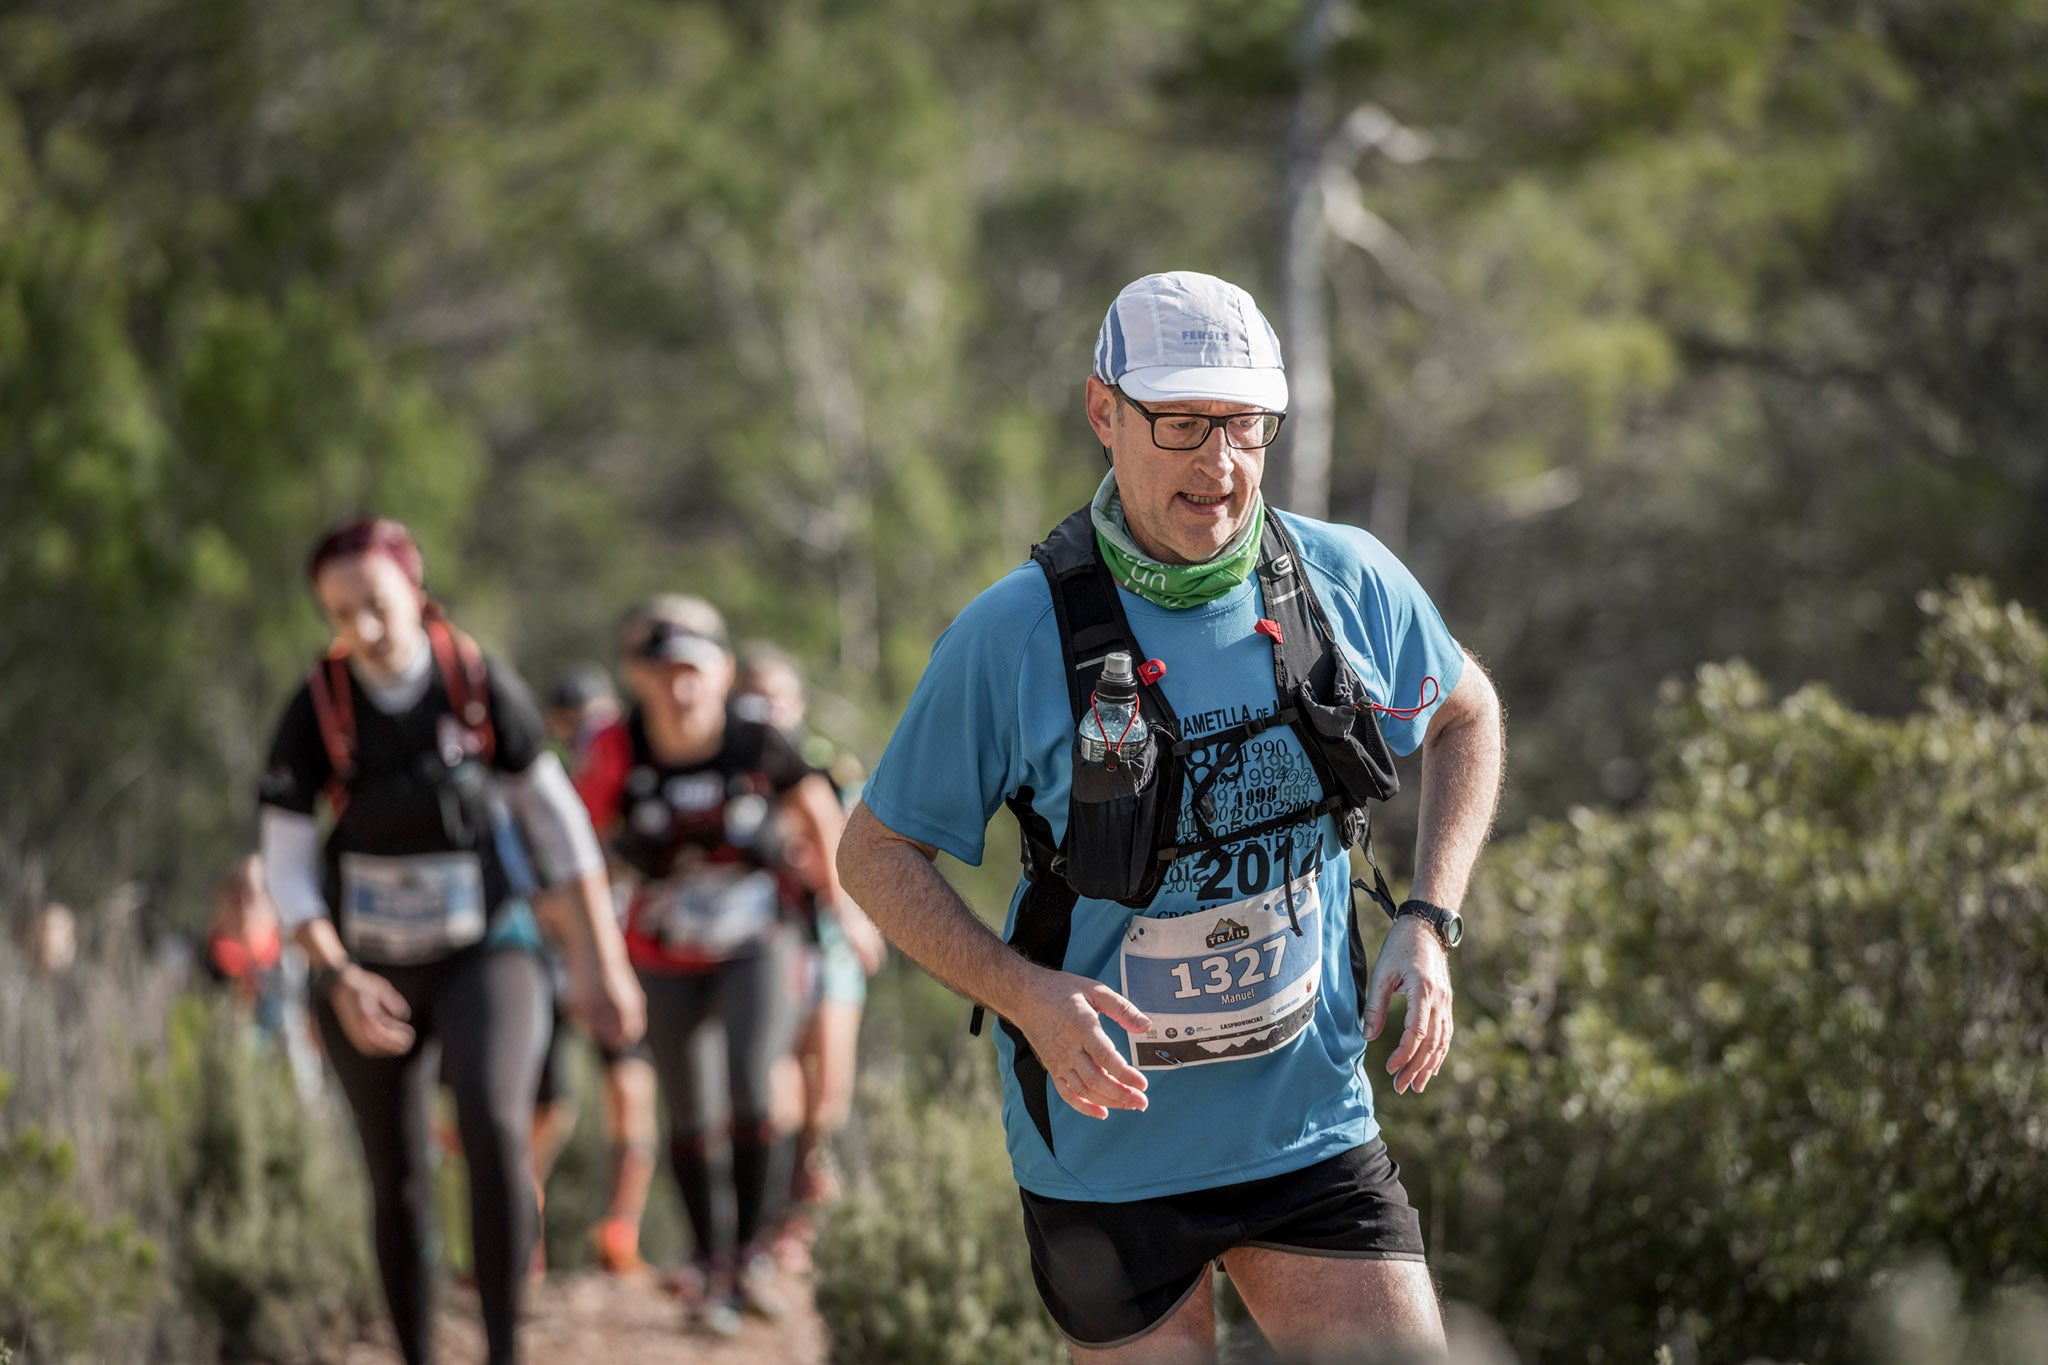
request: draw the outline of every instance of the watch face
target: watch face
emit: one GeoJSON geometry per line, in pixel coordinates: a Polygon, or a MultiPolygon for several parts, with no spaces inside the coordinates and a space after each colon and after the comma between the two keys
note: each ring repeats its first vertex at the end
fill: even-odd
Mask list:
{"type": "Polygon", "coordinates": [[[1463,932],[1461,916],[1455,912],[1449,912],[1442,922],[1440,928],[1446,947],[1455,947],[1461,942],[1463,932]]]}

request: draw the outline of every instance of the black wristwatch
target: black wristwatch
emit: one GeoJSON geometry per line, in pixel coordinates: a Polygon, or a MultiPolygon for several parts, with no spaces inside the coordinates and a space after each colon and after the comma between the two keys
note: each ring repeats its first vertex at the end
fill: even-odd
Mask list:
{"type": "Polygon", "coordinates": [[[1430,926],[1446,950],[1455,948],[1463,938],[1462,918],[1457,912],[1416,898],[1411,898],[1402,902],[1390,917],[1396,920],[1411,915],[1422,919],[1430,926]]]}
{"type": "Polygon", "coordinates": [[[348,966],[354,965],[352,960],[346,960],[339,966],[324,965],[316,968],[309,974],[308,981],[311,995],[322,1001],[329,1001],[335,984],[348,966]]]}

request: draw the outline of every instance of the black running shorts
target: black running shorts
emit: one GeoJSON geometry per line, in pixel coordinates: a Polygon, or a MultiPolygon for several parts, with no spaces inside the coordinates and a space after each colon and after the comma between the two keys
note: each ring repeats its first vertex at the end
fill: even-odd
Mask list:
{"type": "Polygon", "coordinates": [[[1123,1203],[1062,1200],[1021,1191],[1034,1280],[1055,1324],[1070,1340],[1083,1347],[1109,1348],[1143,1336],[1173,1315],[1224,1252],[1241,1246],[1362,1259],[1424,1261],[1419,1220],[1382,1141],[1378,1139],[1298,1171],[1229,1186],[1123,1203]]]}

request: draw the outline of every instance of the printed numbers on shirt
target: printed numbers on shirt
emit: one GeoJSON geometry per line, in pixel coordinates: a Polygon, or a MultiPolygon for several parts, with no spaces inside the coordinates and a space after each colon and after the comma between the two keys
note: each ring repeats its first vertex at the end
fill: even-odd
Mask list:
{"type": "MultiPolygon", "coordinates": [[[[1221,850],[1211,849],[1201,854],[1197,861],[1197,898],[1202,900],[1231,899],[1254,896],[1267,889],[1275,866],[1289,869],[1296,851],[1292,834],[1280,841],[1277,850],[1270,852],[1264,844],[1255,840],[1243,845],[1234,858],[1221,850]]],[[[1294,868],[1298,876],[1304,869],[1294,868]]]]}
{"type": "Polygon", "coordinates": [[[1169,969],[1179,985],[1174,994],[1175,999],[1194,999],[1206,995],[1220,995],[1254,986],[1280,974],[1289,935],[1278,935],[1259,945],[1239,948],[1233,954],[1204,957],[1198,963],[1178,962],[1169,969]],[[1196,971],[1205,975],[1198,985],[1196,971]]]}

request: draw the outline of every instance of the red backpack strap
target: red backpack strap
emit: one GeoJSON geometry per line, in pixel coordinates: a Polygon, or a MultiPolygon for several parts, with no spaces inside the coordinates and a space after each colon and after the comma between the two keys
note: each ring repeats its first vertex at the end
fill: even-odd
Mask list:
{"type": "Polygon", "coordinates": [[[315,665],[308,678],[308,686],[322,740],[330,762],[330,775],[326,791],[334,817],[338,820],[348,805],[348,783],[354,775],[356,731],[346,649],[337,644],[315,665]]]}
{"type": "Polygon", "coordinates": [[[473,639],[438,615],[425,620],[424,624],[448,698],[456,718],[477,739],[479,758],[488,765],[495,755],[495,732],[488,701],[488,678],[482,652],[473,639]]]}

